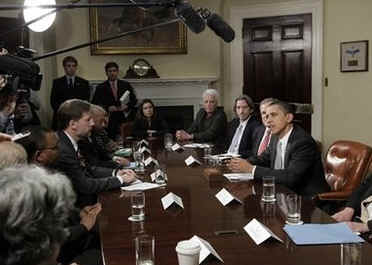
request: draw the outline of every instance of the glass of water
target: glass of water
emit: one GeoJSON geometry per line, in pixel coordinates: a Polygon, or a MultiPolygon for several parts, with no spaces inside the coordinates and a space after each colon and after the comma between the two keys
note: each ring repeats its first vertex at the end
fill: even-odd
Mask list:
{"type": "Polygon", "coordinates": [[[154,236],[146,235],[141,235],[135,238],[136,263],[136,265],[154,265],[155,263],[155,240],[154,236]]]}
{"type": "Polygon", "coordinates": [[[136,165],[136,170],[134,171],[139,172],[144,172],[144,154],[138,150],[134,152],[133,157],[135,161],[136,165]]]}
{"type": "Polygon", "coordinates": [[[164,148],[169,151],[171,150],[173,143],[173,135],[171,133],[168,133],[164,134],[164,148]]]}
{"type": "Polygon", "coordinates": [[[262,178],[263,188],[262,196],[261,200],[264,202],[272,202],[276,201],[275,194],[275,177],[273,176],[266,176],[262,178]]]}
{"type": "Polygon", "coordinates": [[[130,197],[131,205],[131,214],[132,214],[128,219],[128,220],[136,222],[143,221],[145,218],[145,211],[144,213],[145,205],[145,193],[143,192],[133,192],[130,197]]]}
{"type": "Polygon", "coordinates": [[[299,224],[303,224],[303,222],[301,219],[301,196],[296,194],[287,194],[286,198],[286,202],[288,210],[286,223],[288,224],[292,224],[296,225],[299,224]]]}

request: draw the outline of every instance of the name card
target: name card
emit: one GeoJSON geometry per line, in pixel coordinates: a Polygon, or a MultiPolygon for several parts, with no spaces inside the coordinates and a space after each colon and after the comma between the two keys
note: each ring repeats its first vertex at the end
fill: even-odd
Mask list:
{"type": "Polygon", "coordinates": [[[201,162],[196,159],[192,156],[190,155],[185,161],[185,162],[187,166],[194,165],[201,165],[201,162]]]}
{"type": "Polygon", "coordinates": [[[265,241],[271,237],[272,237],[283,243],[283,241],[277,236],[267,227],[263,224],[258,221],[254,218],[244,227],[244,229],[256,244],[258,245],[265,241]]]}
{"type": "Polygon", "coordinates": [[[172,152],[173,151],[175,151],[179,152],[184,151],[184,148],[180,145],[177,143],[175,144],[171,147],[172,152]]]}
{"type": "Polygon", "coordinates": [[[216,258],[222,262],[224,262],[223,260],[216,251],[211,244],[207,241],[195,235],[189,240],[196,242],[200,244],[201,249],[199,257],[199,264],[201,264],[209,255],[213,255],[216,258]]]}
{"type": "Polygon", "coordinates": [[[154,189],[165,186],[165,184],[161,184],[161,185],[153,183],[143,182],[140,183],[132,184],[128,186],[121,187],[122,190],[127,191],[143,191],[147,190],[154,189]]]}
{"type": "Polygon", "coordinates": [[[171,192],[169,193],[161,199],[162,204],[164,209],[165,210],[174,203],[183,208],[184,208],[182,200],[182,198],[171,192]]]}
{"type": "Polygon", "coordinates": [[[13,142],[21,139],[25,137],[29,137],[27,136],[31,135],[31,132],[27,132],[23,133],[19,133],[15,135],[13,135],[11,139],[13,142]]]}
{"type": "Polygon", "coordinates": [[[159,162],[155,159],[151,157],[149,157],[144,161],[144,165],[147,166],[154,165],[159,166],[159,162]]]}
{"type": "Polygon", "coordinates": [[[145,139],[141,140],[139,143],[138,141],[138,145],[140,145],[142,147],[147,146],[148,147],[149,146],[149,142],[146,140],[145,139]]]}
{"type": "Polygon", "coordinates": [[[215,196],[222,204],[224,206],[225,206],[229,203],[234,200],[239,202],[239,203],[243,204],[243,202],[236,197],[234,196],[230,193],[224,188],[220,190],[215,196]]]}
{"type": "Polygon", "coordinates": [[[151,179],[153,182],[157,179],[159,178],[163,178],[165,180],[169,179],[167,178],[167,174],[166,174],[162,171],[159,169],[157,170],[151,174],[150,175],[151,179]]]}
{"type": "Polygon", "coordinates": [[[151,154],[151,150],[144,146],[140,148],[139,152],[144,154],[147,153],[147,154],[151,154]]]}

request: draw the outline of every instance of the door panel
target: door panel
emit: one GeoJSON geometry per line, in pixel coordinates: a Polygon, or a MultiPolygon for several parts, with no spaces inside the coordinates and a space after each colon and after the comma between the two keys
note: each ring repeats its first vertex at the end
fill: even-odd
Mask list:
{"type": "MultiPolygon", "coordinates": [[[[272,97],[294,103],[311,104],[311,27],[312,19],[310,14],[303,15],[286,16],[252,19],[245,19],[243,24],[244,52],[244,82],[243,93],[252,97],[255,102],[260,102],[263,98],[272,97]]],[[[311,133],[311,114],[296,115],[296,118],[307,131],[311,133]]]]}

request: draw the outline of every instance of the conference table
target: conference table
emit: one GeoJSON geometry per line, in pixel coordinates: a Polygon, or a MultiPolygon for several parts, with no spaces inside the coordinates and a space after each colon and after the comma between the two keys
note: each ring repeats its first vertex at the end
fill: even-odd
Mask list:
{"type": "MultiPolygon", "coordinates": [[[[360,244],[296,246],[282,229],[285,224],[285,217],[277,203],[261,203],[262,184],[256,181],[238,182],[230,182],[222,176],[209,177],[204,176],[203,172],[206,166],[187,167],[184,161],[191,154],[203,163],[203,153],[197,149],[187,149],[180,153],[158,149],[153,151],[152,156],[162,164],[167,164],[168,184],[164,187],[145,191],[145,220],[141,222],[132,222],[127,219],[131,214],[130,193],[119,190],[101,193],[99,199],[103,208],[99,218],[99,225],[102,253],[105,265],[136,265],[134,238],[141,234],[153,235],[155,239],[155,265],[178,265],[176,249],[177,242],[189,239],[195,235],[209,242],[221,257],[225,264],[231,265],[248,264],[279,265],[280,264],[293,265],[297,264],[306,265],[325,264],[329,265],[340,264],[347,265],[341,253],[353,255],[355,260],[362,261],[354,264],[372,264],[372,249],[371,244],[367,243],[360,244]],[[257,246],[242,228],[254,218],[261,222],[271,229],[284,243],[271,238],[257,246]],[[183,199],[184,209],[176,205],[164,210],[160,199],[171,191],[183,199]],[[223,187],[241,200],[242,204],[234,201],[224,207],[215,196],[223,187]],[[353,251],[344,251],[347,246],[353,251]]],[[[333,219],[314,205],[313,201],[302,199],[302,220],[306,223],[333,223],[333,219]]],[[[203,261],[203,264],[223,264],[212,256],[203,261]]],[[[277,194],[286,194],[292,192],[284,187],[276,185],[277,194]]],[[[149,181],[149,173],[155,171],[150,168],[142,177],[144,181],[149,181]]]]}

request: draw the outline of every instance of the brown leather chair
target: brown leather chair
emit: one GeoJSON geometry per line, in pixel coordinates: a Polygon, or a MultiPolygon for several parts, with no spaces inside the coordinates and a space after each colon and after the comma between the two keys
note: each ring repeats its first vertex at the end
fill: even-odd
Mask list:
{"type": "Polygon", "coordinates": [[[121,136],[124,142],[125,140],[126,142],[127,137],[131,136],[133,128],[133,122],[126,122],[121,124],[120,129],[121,136]]]}
{"type": "Polygon", "coordinates": [[[333,143],[329,148],[325,158],[324,168],[325,170],[325,178],[331,188],[330,192],[323,193],[316,196],[318,200],[347,200],[353,191],[357,188],[368,173],[372,157],[372,148],[367,145],[357,142],[340,140],[333,143]]]}

